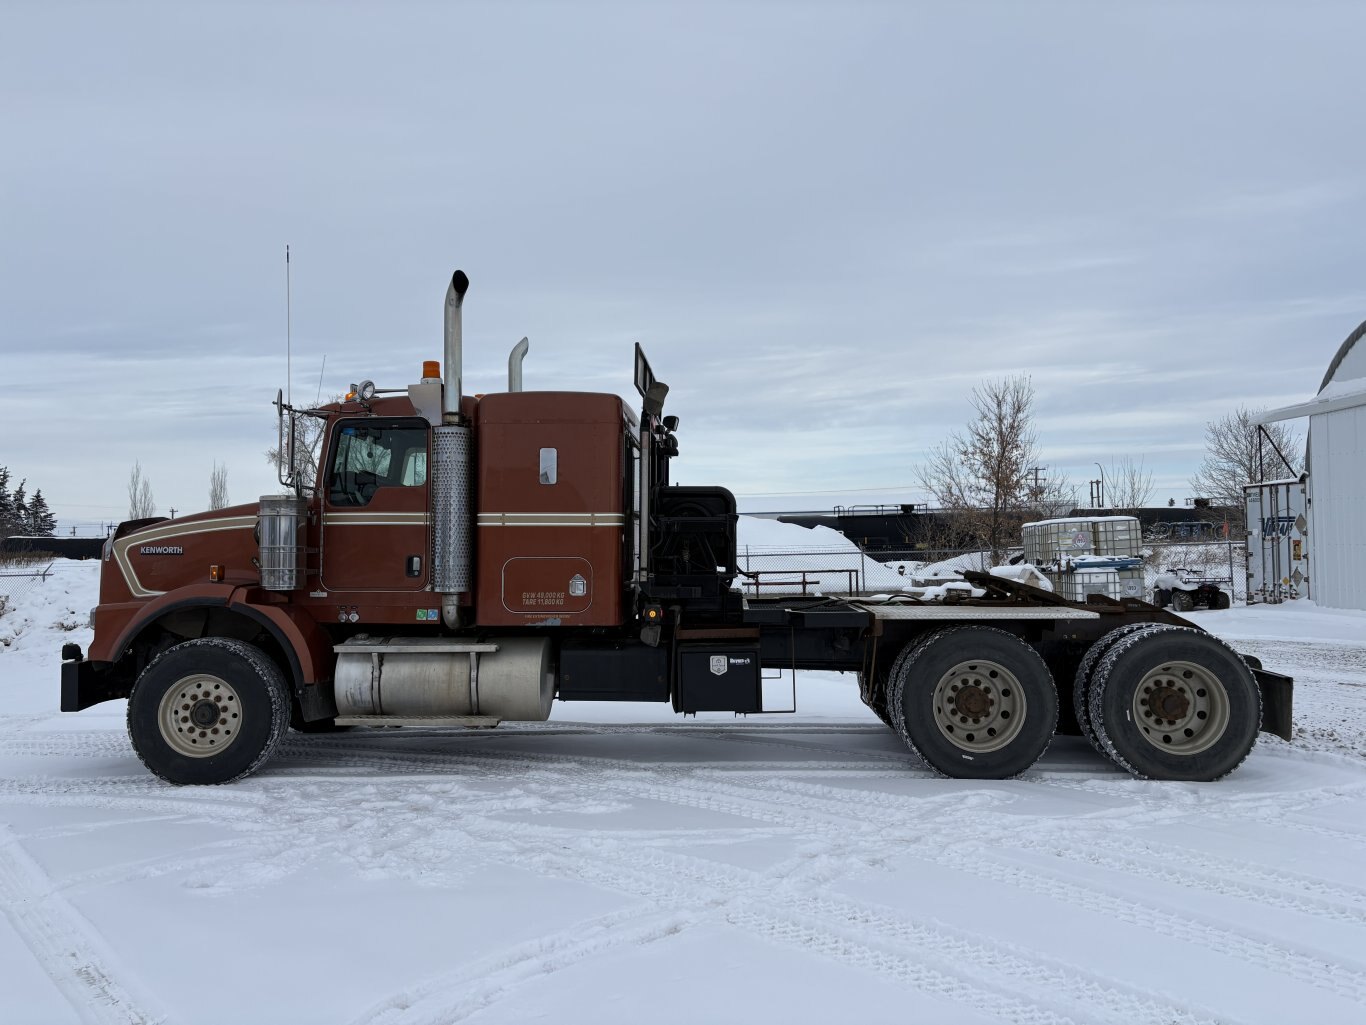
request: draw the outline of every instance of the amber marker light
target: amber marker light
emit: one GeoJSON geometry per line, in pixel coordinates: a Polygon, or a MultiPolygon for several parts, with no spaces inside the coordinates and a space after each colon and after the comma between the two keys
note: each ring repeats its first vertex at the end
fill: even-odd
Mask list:
{"type": "Polygon", "coordinates": [[[220,582],[223,576],[222,571],[223,567],[220,565],[210,565],[209,578],[211,582],[220,582]]]}

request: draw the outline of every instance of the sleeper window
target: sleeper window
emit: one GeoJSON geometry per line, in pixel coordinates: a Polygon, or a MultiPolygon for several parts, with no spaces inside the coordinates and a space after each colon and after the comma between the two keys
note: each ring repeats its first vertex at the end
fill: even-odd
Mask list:
{"type": "Polygon", "coordinates": [[[539,483],[552,485],[557,483],[557,448],[541,448],[539,455],[539,483]]]}

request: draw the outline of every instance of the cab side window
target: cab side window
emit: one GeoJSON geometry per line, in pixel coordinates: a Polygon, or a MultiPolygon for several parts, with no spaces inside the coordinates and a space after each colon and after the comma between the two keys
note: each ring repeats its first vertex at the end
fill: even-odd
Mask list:
{"type": "Polygon", "coordinates": [[[427,433],[425,422],[376,420],[341,421],[335,431],[327,481],[329,501],[334,506],[362,507],[369,504],[379,489],[387,487],[425,487],[427,471],[427,433]]]}

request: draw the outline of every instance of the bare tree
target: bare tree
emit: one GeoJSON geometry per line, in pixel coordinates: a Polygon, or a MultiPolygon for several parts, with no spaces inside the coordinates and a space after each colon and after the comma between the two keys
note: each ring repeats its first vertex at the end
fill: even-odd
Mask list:
{"type": "Polygon", "coordinates": [[[1267,434],[1292,465],[1288,467],[1265,441],[1259,447],[1259,434],[1255,420],[1257,411],[1240,406],[1235,411],[1206,425],[1206,456],[1201,466],[1189,482],[1195,496],[1210,499],[1212,503],[1241,509],[1243,505],[1243,487],[1247,484],[1296,476],[1303,469],[1303,449],[1299,436],[1284,423],[1266,424],[1267,434]]]}
{"type": "Polygon", "coordinates": [[[1110,464],[1105,480],[1109,508],[1131,510],[1145,506],[1152,497],[1153,487],[1152,474],[1141,457],[1136,461],[1127,455],[1110,464]]]}
{"type": "Polygon", "coordinates": [[[220,465],[215,461],[212,469],[209,486],[209,510],[216,510],[224,508],[229,504],[227,482],[227,472],[226,465],[220,465]]]}
{"type": "Polygon", "coordinates": [[[1020,524],[1028,519],[1052,515],[1067,506],[1071,491],[1065,477],[1044,474],[1033,424],[1034,389],[1028,377],[1016,376],[984,382],[973,390],[970,402],[976,415],[965,428],[931,451],[929,461],[917,470],[920,482],[950,515],[957,532],[988,548],[993,565],[1002,562],[1006,550],[1018,535],[1020,524]]]}
{"type": "Polygon", "coordinates": [[[128,485],[129,507],[128,517],[130,520],[145,519],[154,516],[156,508],[149,479],[145,477],[140,465],[140,461],[136,461],[131,471],[128,485]]]}

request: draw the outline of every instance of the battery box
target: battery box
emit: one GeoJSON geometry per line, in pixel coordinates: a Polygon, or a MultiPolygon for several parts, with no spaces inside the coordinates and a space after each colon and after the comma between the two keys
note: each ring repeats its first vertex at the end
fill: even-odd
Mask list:
{"type": "Polygon", "coordinates": [[[761,675],[758,646],[708,643],[685,643],[678,646],[676,710],[685,713],[705,711],[760,712],[762,708],[761,675]]]}

